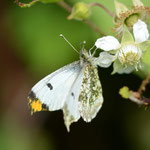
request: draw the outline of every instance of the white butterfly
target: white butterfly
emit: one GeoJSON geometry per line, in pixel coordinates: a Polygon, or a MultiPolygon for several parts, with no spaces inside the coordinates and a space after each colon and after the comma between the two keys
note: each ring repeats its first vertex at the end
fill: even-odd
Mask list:
{"type": "Polygon", "coordinates": [[[102,106],[103,101],[102,90],[101,84],[99,79],[97,67],[98,63],[98,59],[89,54],[84,48],[81,52],[80,56],[80,60],[72,63],[61,68],[47,76],[40,81],[32,88],[30,93],[28,97],[30,110],[32,114],[38,111],[48,110],[49,111],[53,111],[61,109],[63,111],[64,115],[64,121],[68,131],[70,130],[70,124],[77,121],[82,117],[84,121],[89,122],[95,117],[99,110],[102,106]]]}

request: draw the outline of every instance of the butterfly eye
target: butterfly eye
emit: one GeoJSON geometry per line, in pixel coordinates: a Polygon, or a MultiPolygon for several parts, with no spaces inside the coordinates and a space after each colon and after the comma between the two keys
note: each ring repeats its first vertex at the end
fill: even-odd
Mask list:
{"type": "Polygon", "coordinates": [[[81,56],[84,60],[85,57],[83,53],[81,53],[81,56]]]}
{"type": "Polygon", "coordinates": [[[80,41],[80,47],[81,49],[85,49],[85,47],[86,41],[82,41],[81,43],[80,41]]]}

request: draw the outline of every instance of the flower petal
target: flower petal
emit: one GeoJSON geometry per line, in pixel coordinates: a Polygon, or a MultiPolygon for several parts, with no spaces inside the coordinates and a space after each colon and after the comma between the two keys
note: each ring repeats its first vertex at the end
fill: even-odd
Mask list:
{"type": "Polygon", "coordinates": [[[143,21],[139,20],[138,19],[137,24],[136,22],[133,26],[133,31],[135,39],[136,42],[140,43],[145,41],[148,40],[149,36],[149,32],[148,31],[147,26],[143,21]]]}
{"type": "Polygon", "coordinates": [[[129,66],[124,68],[123,68],[117,71],[118,74],[124,74],[122,73],[129,74],[135,70],[135,67],[133,66],[129,66]]]}
{"type": "Polygon", "coordinates": [[[95,46],[98,48],[102,49],[106,51],[114,50],[119,48],[120,46],[120,44],[117,39],[112,36],[104,36],[104,37],[97,39],[96,43],[95,41],[95,46]]]}
{"type": "Polygon", "coordinates": [[[130,65],[126,66],[126,67],[120,63],[120,61],[118,59],[114,62],[113,67],[113,72],[111,74],[119,73],[120,74],[126,73],[127,74],[131,73],[134,69],[135,71],[135,67],[130,65]]]}
{"type": "Polygon", "coordinates": [[[101,52],[99,56],[96,60],[98,66],[99,65],[101,67],[107,68],[108,67],[109,67],[116,58],[115,56],[110,54],[107,52],[101,52]]]}

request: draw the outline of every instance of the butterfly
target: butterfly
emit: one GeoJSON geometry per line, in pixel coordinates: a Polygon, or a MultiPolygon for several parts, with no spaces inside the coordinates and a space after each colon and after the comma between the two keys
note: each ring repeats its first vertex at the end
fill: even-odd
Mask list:
{"type": "Polygon", "coordinates": [[[50,74],[37,83],[31,90],[28,97],[28,102],[31,113],[34,113],[40,111],[51,111],[62,110],[64,115],[64,122],[69,133],[70,129],[70,125],[74,122],[76,122],[82,117],[85,122],[90,122],[96,115],[102,106],[103,102],[102,87],[99,79],[97,67],[98,65],[97,58],[92,55],[95,55],[89,52],[84,48],[83,48],[80,53],[80,60],[76,61],[61,68],[50,74]]]}

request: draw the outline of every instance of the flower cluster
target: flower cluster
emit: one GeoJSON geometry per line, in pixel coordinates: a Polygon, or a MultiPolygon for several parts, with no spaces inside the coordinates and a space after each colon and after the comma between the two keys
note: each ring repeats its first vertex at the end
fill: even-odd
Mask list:
{"type": "Polygon", "coordinates": [[[116,72],[121,74],[124,73],[130,73],[134,70],[136,69],[137,71],[142,65],[142,61],[143,55],[150,43],[150,40],[148,40],[149,36],[149,32],[148,31],[147,26],[143,21],[139,20],[133,25],[133,35],[129,32],[128,28],[124,25],[124,31],[120,44],[119,42],[115,37],[111,36],[105,36],[101,38],[97,39],[96,43],[95,41],[95,46],[100,49],[104,50],[104,52],[101,52],[99,57],[97,58],[99,63],[99,66],[104,67],[109,67],[114,61],[113,68],[114,68],[113,73],[117,73],[116,72]]]}

